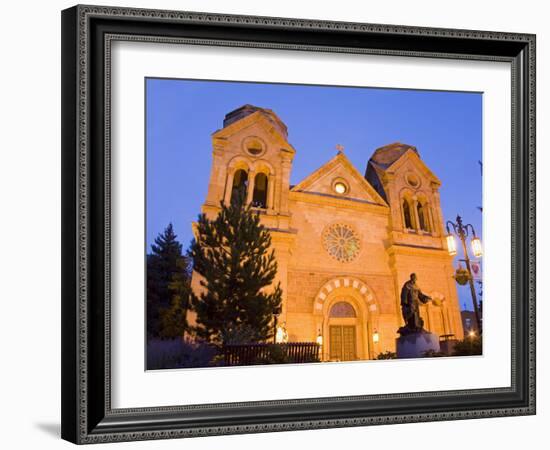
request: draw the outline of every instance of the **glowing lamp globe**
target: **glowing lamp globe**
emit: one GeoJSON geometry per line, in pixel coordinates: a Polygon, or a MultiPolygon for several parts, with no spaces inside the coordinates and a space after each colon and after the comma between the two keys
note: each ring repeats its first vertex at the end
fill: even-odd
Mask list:
{"type": "Polygon", "coordinates": [[[449,254],[449,255],[453,256],[457,254],[457,250],[456,243],[454,236],[450,234],[446,236],[447,247],[449,254]]]}
{"type": "Polygon", "coordinates": [[[276,343],[283,343],[284,341],[284,334],[285,336],[284,329],[281,327],[277,327],[275,339],[276,341],[276,343]]]}
{"type": "Polygon", "coordinates": [[[319,334],[316,339],[316,343],[320,346],[324,345],[323,344],[323,338],[321,334],[319,334]]]}
{"type": "Polygon", "coordinates": [[[479,238],[476,237],[472,239],[471,244],[472,250],[475,257],[481,257],[483,253],[482,251],[482,247],[481,242],[479,238]]]}

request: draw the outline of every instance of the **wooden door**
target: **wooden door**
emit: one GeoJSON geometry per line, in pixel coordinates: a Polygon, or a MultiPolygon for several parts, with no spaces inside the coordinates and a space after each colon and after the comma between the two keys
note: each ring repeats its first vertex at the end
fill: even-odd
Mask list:
{"type": "Polygon", "coordinates": [[[329,353],[330,360],[343,361],[347,361],[356,360],[356,329],[355,325],[331,325],[329,328],[330,339],[329,346],[330,344],[329,353]]]}

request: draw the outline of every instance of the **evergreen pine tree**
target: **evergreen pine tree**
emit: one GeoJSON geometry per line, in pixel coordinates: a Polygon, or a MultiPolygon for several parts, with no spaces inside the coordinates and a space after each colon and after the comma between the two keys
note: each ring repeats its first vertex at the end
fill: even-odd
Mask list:
{"type": "Polygon", "coordinates": [[[193,270],[202,276],[201,284],[205,290],[198,296],[192,294],[192,304],[197,316],[197,325],[195,329],[198,336],[216,344],[258,342],[264,341],[273,336],[272,315],[280,311],[282,293],[279,283],[269,294],[265,288],[271,285],[276,275],[277,267],[274,250],[270,250],[271,240],[270,231],[260,224],[260,218],[244,201],[244,195],[242,191],[229,206],[221,203],[221,210],[215,220],[210,220],[203,214],[199,215],[196,231],[196,238],[192,242],[189,254],[193,261],[193,270]]]}
{"type": "Polygon", "coordinates": [[[174,287],[170,285],[179,279],[182,283],[185,279],[188,285],[189,271],[187,258],[182,255],[182,245],[178,242],[176,234],[174,232],[171,222],[160,235],[158,235],[151,247],[152,253],[147,256],[147,327],[148,335],[156,337],[161,335],[161,312],[171,307],[174,294],[174,287]]]}
{"type": "Polygon", "coordinates": [[[168,286],[171,298],[171,303],[169,307],[161,309],[160,313],[159,336],[162,338],[170,338],[181,337],[188,329],[187,313],[189,309],[190,297],[191,290],[190,285],[190,276],[187,258],[182,257],[177,260],[178,271],[172,276],[172,280],[168,286]]]}

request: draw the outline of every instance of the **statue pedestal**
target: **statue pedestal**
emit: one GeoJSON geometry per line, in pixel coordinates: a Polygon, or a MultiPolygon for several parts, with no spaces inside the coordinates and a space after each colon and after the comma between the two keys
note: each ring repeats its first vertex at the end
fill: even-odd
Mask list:
{"type": "Polygon", "coordinates": [[[418,333],[413,333],[402,336],[396,339],[396,350],[397,358],[417,358],[424,357],[424,352],[431,350],[438,352],[440,351],[439,336],[435,334],[427,332],[416,332],[418,333]]]}

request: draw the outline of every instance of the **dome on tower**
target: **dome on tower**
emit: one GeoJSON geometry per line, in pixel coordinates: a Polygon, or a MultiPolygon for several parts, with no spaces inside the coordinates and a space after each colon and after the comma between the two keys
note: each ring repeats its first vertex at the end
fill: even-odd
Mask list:
{"type": "Polygon", "coordinates": [[[288,137],[288,130],[286,126],[276,114],[270,109],[263,108],[248,104],[246,104],[226,114],[223,123],[223,127],[225,128],[234,123],[254,113],[258,112],[265,116],[273,125],[281,135],[283,135],[286,140],[288,137]]]}
{"type": "Polygon", "coordinates": [[[370,160],[385,169],[392,165],[396,161],[404,154],[410,149],[420,156],[416,147],[403,143],[399,142],[395,142],[384,146],[377,149],[373,154],[370,160]]]}

